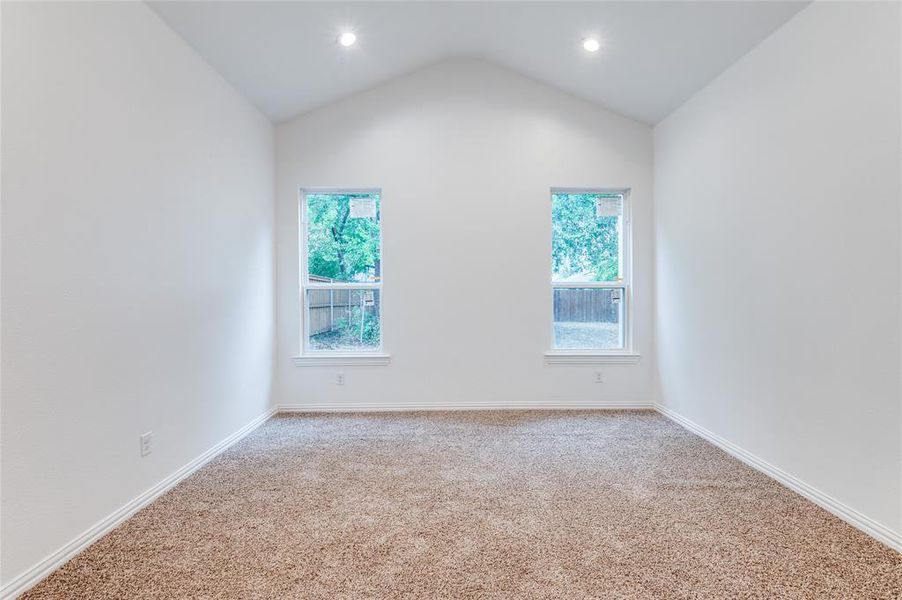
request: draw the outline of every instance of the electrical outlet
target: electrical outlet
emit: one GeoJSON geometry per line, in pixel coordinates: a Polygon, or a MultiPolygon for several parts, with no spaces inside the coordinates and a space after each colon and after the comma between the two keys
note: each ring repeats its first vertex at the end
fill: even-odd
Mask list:
{"type": "Polygon", "coordinates": [[[150,431],[145,433],[140,436],[140,452],[142,457],[149,455],[152,451],[152,432],[150,431]]]}
{"type": "Polygon", "coordinates": [[[596,371],[595,374],[595,383],[599,383],[597,384],[603,383],[603,375],[601,371],[596,371]]]}
{"type": "Polygon", "coordinates": [[[336,374],[335,383],[337,385],[344,385],[345,383],[345,374],[340,372],[336,374]]]}

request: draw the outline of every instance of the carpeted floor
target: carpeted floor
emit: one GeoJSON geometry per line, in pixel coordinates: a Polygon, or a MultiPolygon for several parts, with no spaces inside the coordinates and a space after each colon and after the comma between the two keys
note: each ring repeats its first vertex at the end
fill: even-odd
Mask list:
{"type": "Polygon", "coordinates": [[[902,592],[902,556],[653,412],[477,412],[278,416],[64,566],[25,597],[29,598],[330,598],[898,598],[902,592]]]}

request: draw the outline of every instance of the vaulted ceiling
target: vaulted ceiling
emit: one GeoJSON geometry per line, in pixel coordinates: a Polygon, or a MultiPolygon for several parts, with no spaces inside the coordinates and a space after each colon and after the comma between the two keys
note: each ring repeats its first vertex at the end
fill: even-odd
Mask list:
{"type": "Polygon", "coordinates": [[[641,121],[654,125],[799,11],[807,2],[237,2],[150,2],[151,7],[204,58],[275,123],[446,58],[473,57],[491,61],[641,121]],[[336,42],[341,31],[355,31],[359,42],[347,49],[336,42]],[[582,47],[582,39],[594,35],[603,43],[600,52],[588,53],[582,47]]]}

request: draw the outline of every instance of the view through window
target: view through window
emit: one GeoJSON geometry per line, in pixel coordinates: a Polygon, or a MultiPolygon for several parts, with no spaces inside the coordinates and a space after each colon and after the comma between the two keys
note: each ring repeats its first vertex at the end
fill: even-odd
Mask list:
{"type": "Polygon", "coordinates": [[[628,224],[625,220],[626,191],[552,192],[552,282],[553,304],[553,349],[558,350],[583,350],[614,351],[626,349],[627,340],[626,323],[629,294],[625,252],[628,224]]]}
{"type": "Polygon", "coordinates": [[[304,322],[305,350],[309,352],[370,352],[381,350],[381,295],[382,275],[381,252],[380,195],[378,191],[355,192],[336,191],[327,193],[304,193],[302,197],[303,253],[305,272],[301,276],[305,315],[304,322]]]}

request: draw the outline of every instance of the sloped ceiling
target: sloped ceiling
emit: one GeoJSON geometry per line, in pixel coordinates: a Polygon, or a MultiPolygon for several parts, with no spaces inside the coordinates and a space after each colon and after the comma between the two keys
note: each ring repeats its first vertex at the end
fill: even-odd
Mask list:
{"type": "Polygon", "coordinates": [[[470,57],[488,60],[651,125],[659,121],[805,6],[804,2],[264,2],[149,2],[155,11],[229,81],[275,123],[445,58],[470,57]],[[602,41],[603,49],[592,55],[581,48],[582,38],[595,35],[602,41]],[[336,39],[343,30],[354,30],[359,42],[351,48],[340,47],[336,39]]]}

